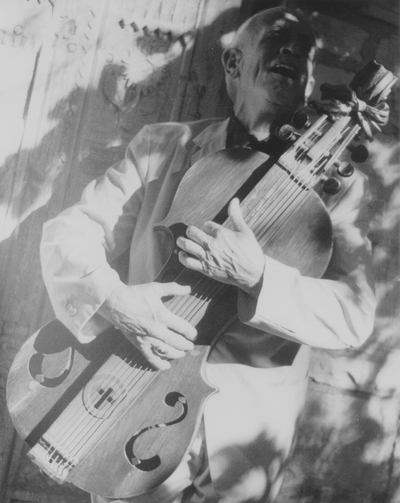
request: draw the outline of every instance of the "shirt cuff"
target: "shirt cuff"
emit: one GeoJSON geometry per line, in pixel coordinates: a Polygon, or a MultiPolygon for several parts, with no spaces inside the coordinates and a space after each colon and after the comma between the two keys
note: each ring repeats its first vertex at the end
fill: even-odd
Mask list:
{"type": "Polygon", "coordinates": [[[113,269],[105,264],[78,281],[73,281],[69,282],[67,278],[63,278],[58,290],[57,300],[53,305],[57,316],[78,339],[81,343],[86,343],[92,340],[100,333],[110,326],[110,323],[97,313],[99,308],[107,298],[121,283],[118,274],[113,269]]]}
{"type": "Polygon", "coordinates": [[[298,270],[283,264],[269,257],[265,256],[265,264],[263,278],[263,284],[258,298],[253,297],[239,289],[238,302],[238,313],[240,321],[255,328],[278,335],[284,335],[290,339],[295,332],[295,324],[290,318],[290,313],[286,306],[287,302],[287,292],[293,291],[294,286],[300,275],[298,270]]]}

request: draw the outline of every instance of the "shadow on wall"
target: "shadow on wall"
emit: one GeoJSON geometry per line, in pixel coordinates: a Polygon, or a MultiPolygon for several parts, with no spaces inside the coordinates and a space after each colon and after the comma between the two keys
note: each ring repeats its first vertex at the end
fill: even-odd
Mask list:
{"type": "Polygon", "coordinates": [[[380,454],[388,449],[392,440],[386,437],[380,422],[379,414],[382,404],[378,404],[376,398],[338,393],[311,387],[313,398],[308,404],[307,411],[302,427],[302,437],[296,450],[296,455],[286,476],[284,491],[278,501],[288,503],[296,502],[331,503],[390,503],[389,494],[390,472],[387,461],[380,454]],[[373,408],[376,414],[375,418],[371,417],[373,408]]]}
{"type": "MultiPolygon", "coordinates": [[[[151,32],[145,27],[135,39],[137,46],[133,51],[134,56],[124,63],[106,65],[102,72],[98,89],[76,89],[58,103],[48,115],[47,122],[56,124],[41,140],[35,148],[22,150],[8,157],[0,168],[4,183],[0,189],[0,214],[6,216],[6,225],[1,231],[0,240],[6,239],[31,213],[48,203],[55,189],[55,183],[65,171],[78,163],[78,170],[73,173],[82,173],[86,181],[101,174],[111,164],[122,157],[126,145],[144,124],[168,120],[174,111],[177,88],[168,89],[170,77],[174,76],[177,84],[183,60],[183,49],[187,49],[184,58],[193,62],[189,75],[185,76],[186,87],[181,97],[188,103],[176,120],[193,120],[206,117],[213,113],[227,115],[228,102],[222,86],[222,68],[220,64],[221,46],[220,39],[235,29],[238,23],[238,9],[228,9],[209,25],[201,29],[196,35],[196,43],[193,48],[194,34],[190,33],[176,37],[170,33],[163,33],[158,30],[151,32]],[[93,148],[91,152],[86,152],[84,162],[77,159],[79,141],[76,121],[79,117],[75,112],[83,107],[83,113],[94,114],[87,107],[95,102],[108,117],[118,121],[118,128],[110,131],[110,136],[101,142],[104,146],[99,146],[94,131],[89,130],[89,137],[93,132],[93,148]],[[206,83],[217,73],[216,64],[219,69],[219,88],[212,107],[206,107],[208,94],[206,83]],[[16,178],[16,166],[25,167],[24,180],[16,178]],[[134,55],[140,55],[140,71],[136,64],[134,55]],[[197,54],[198,45],[205,55],[197,54]],[[219,34],[219,40],[215,40],[215,34],[219,34]]],[[[120,29],[137,30],[129,25],[120,29]]]]}
{"type": "Polygon", "coordinates": [[[315,351],[315,361],[305,414],[301,424],[300,435],[296,453],[285,480],[284,491],[278,503],[297,503],[301,502],[326,503],[394,503],[399,496],[400,480],[396,458],[400,409],[398,372],[400,360],[399,329],[399,293],[400,196],[399,145],[395,139],[389,140],[381,136],[369,145],[372,160],[367,168],[372,190],[371,205],[372,222],[370,236],[373,247],[374,268],[378,303],[377,316],[374,333],[361,348],[353,350],[334,352],[315,351]]]}
{"type": "Polygon", "coordinates": [[[398,376],[400,359],[399,328],[399,297],[400,193],[399,146],[396,140],[379,135],[370,146],[370,162],[365,169],[371,181],[371,206],[372,222],[370,236],[373,247],[374,268],[378,306],[374,333],[362,347],[354,350],[331,352],[315,351],[314,364],[305,415],[301,424],[299,439],[294,458],[285,479],[284,490],[277,503],[393,503],[399,499],[400,480],[396,456],[398,436],[400,405],[399,398],[400,388],[398,376]]]}

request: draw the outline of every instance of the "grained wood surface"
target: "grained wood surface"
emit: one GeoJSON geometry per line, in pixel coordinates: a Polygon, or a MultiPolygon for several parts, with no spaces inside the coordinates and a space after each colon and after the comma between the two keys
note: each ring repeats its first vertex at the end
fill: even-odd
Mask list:
{"type": "MultiPolygon", "coordinates": [[[[66,479],[88,491],[110,497],[126,497],[143,493],[157,486],[171,474],[181,460],[189,446],[201,418],[200,413],[206,398],[215,390],[204,380],[201,365],[208,352],[208,347],[198,347],[183,359],[174,361],[168,372],[157,372],[147,363],[141,353],[124,338],[120,332],[111,329],[100,335],[91,344],[81,344],[58,320],[54,320],[27,340],[13,362],[8,381],[8,407],[19,434],[34,451],[41,438],[51,439],[57,438],[63,447],[62,454],[72,460],[79,455],[79,462],[66,479]],[[160,466],[150,470],[143,470],[133,467],[125,453],[127,441],[141,430],[145,431],[134,441],[134,455],[145,460],[154,456],[160,456],[160,466]],[[113,397],[109,404],[105,398],[103,407],[95,402],[101,401],[96,382],[101,386],[113,388],[113,397]],[[64,374],[66,350],[74,351],[73,362],[64,374]],[[179,394],[182,400],[176,407],[167,402],[169,394],[179,394]],[[73,435],[81,439],[82,447],[70,448],[73,435]],[[38,355],[45,357],[41,366],[32,365],[38,355]],[[54,428],[70,409],[74,410],[60,426],[54,428]],[[186,409],[181,420],[175,421],[182,412],[182,408],[186,409]],[[158,424],[167,424],[162,428],[150,428],[158,424]],[[87,427],[90,435],[80,434],[87,427]],[[73,454],[76,449],[82,449],[82,454],[73,454]],[[62,377],[53,384],[51,378],[62,377]]],[[[46,462],[35,456],[36,462],[45,472],[57,477],[46,462]]],[[[56,440],[52,446],[59,448],[56,440]]]]}
{"type": "Polygon", "coordinates": [[[271,167],[273,163],[265,153],[243,148],[232,148],[211,154],[198,161],[187,172],[180,183],[168,215],[159,225],[168,227],[176,223],[181,223],[195,225],[201,225],[206,221],[214,218],[225,205],[236,193],[255,170],[264,164],[271,167]]]}

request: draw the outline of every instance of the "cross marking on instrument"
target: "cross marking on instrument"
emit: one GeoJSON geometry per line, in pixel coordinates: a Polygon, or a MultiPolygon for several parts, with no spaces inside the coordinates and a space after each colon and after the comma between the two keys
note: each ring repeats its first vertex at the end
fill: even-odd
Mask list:
{"type": "Polygon", "coordinates": [[[111,404],[115,401],[110,395],[114,390],[110,387],[106,390],[105,390],[101,388],[97,392],[102,396],[94,406],[98,410],[104,402],[107,401],[111,404]]]}

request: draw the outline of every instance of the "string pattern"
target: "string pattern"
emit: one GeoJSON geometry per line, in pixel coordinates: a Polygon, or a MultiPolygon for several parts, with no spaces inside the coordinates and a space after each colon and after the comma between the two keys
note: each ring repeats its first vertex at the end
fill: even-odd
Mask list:
{"type": "Polygon", "coordinates": [[[111,420],[124,412],[128,404],[133,402],[155,377],[156,373],[142,366],[135,364],[130,355],[126,356],[122,352],[117,350],[115,354],[110,357],[84,389],[82,394],[78,395],[50,427],[40,441],[41,446],[32,449],[32,453],[38,455],[44,463],[60,477],[65,479],[71,469],[78,464],[109,428],[111,420]]]}

